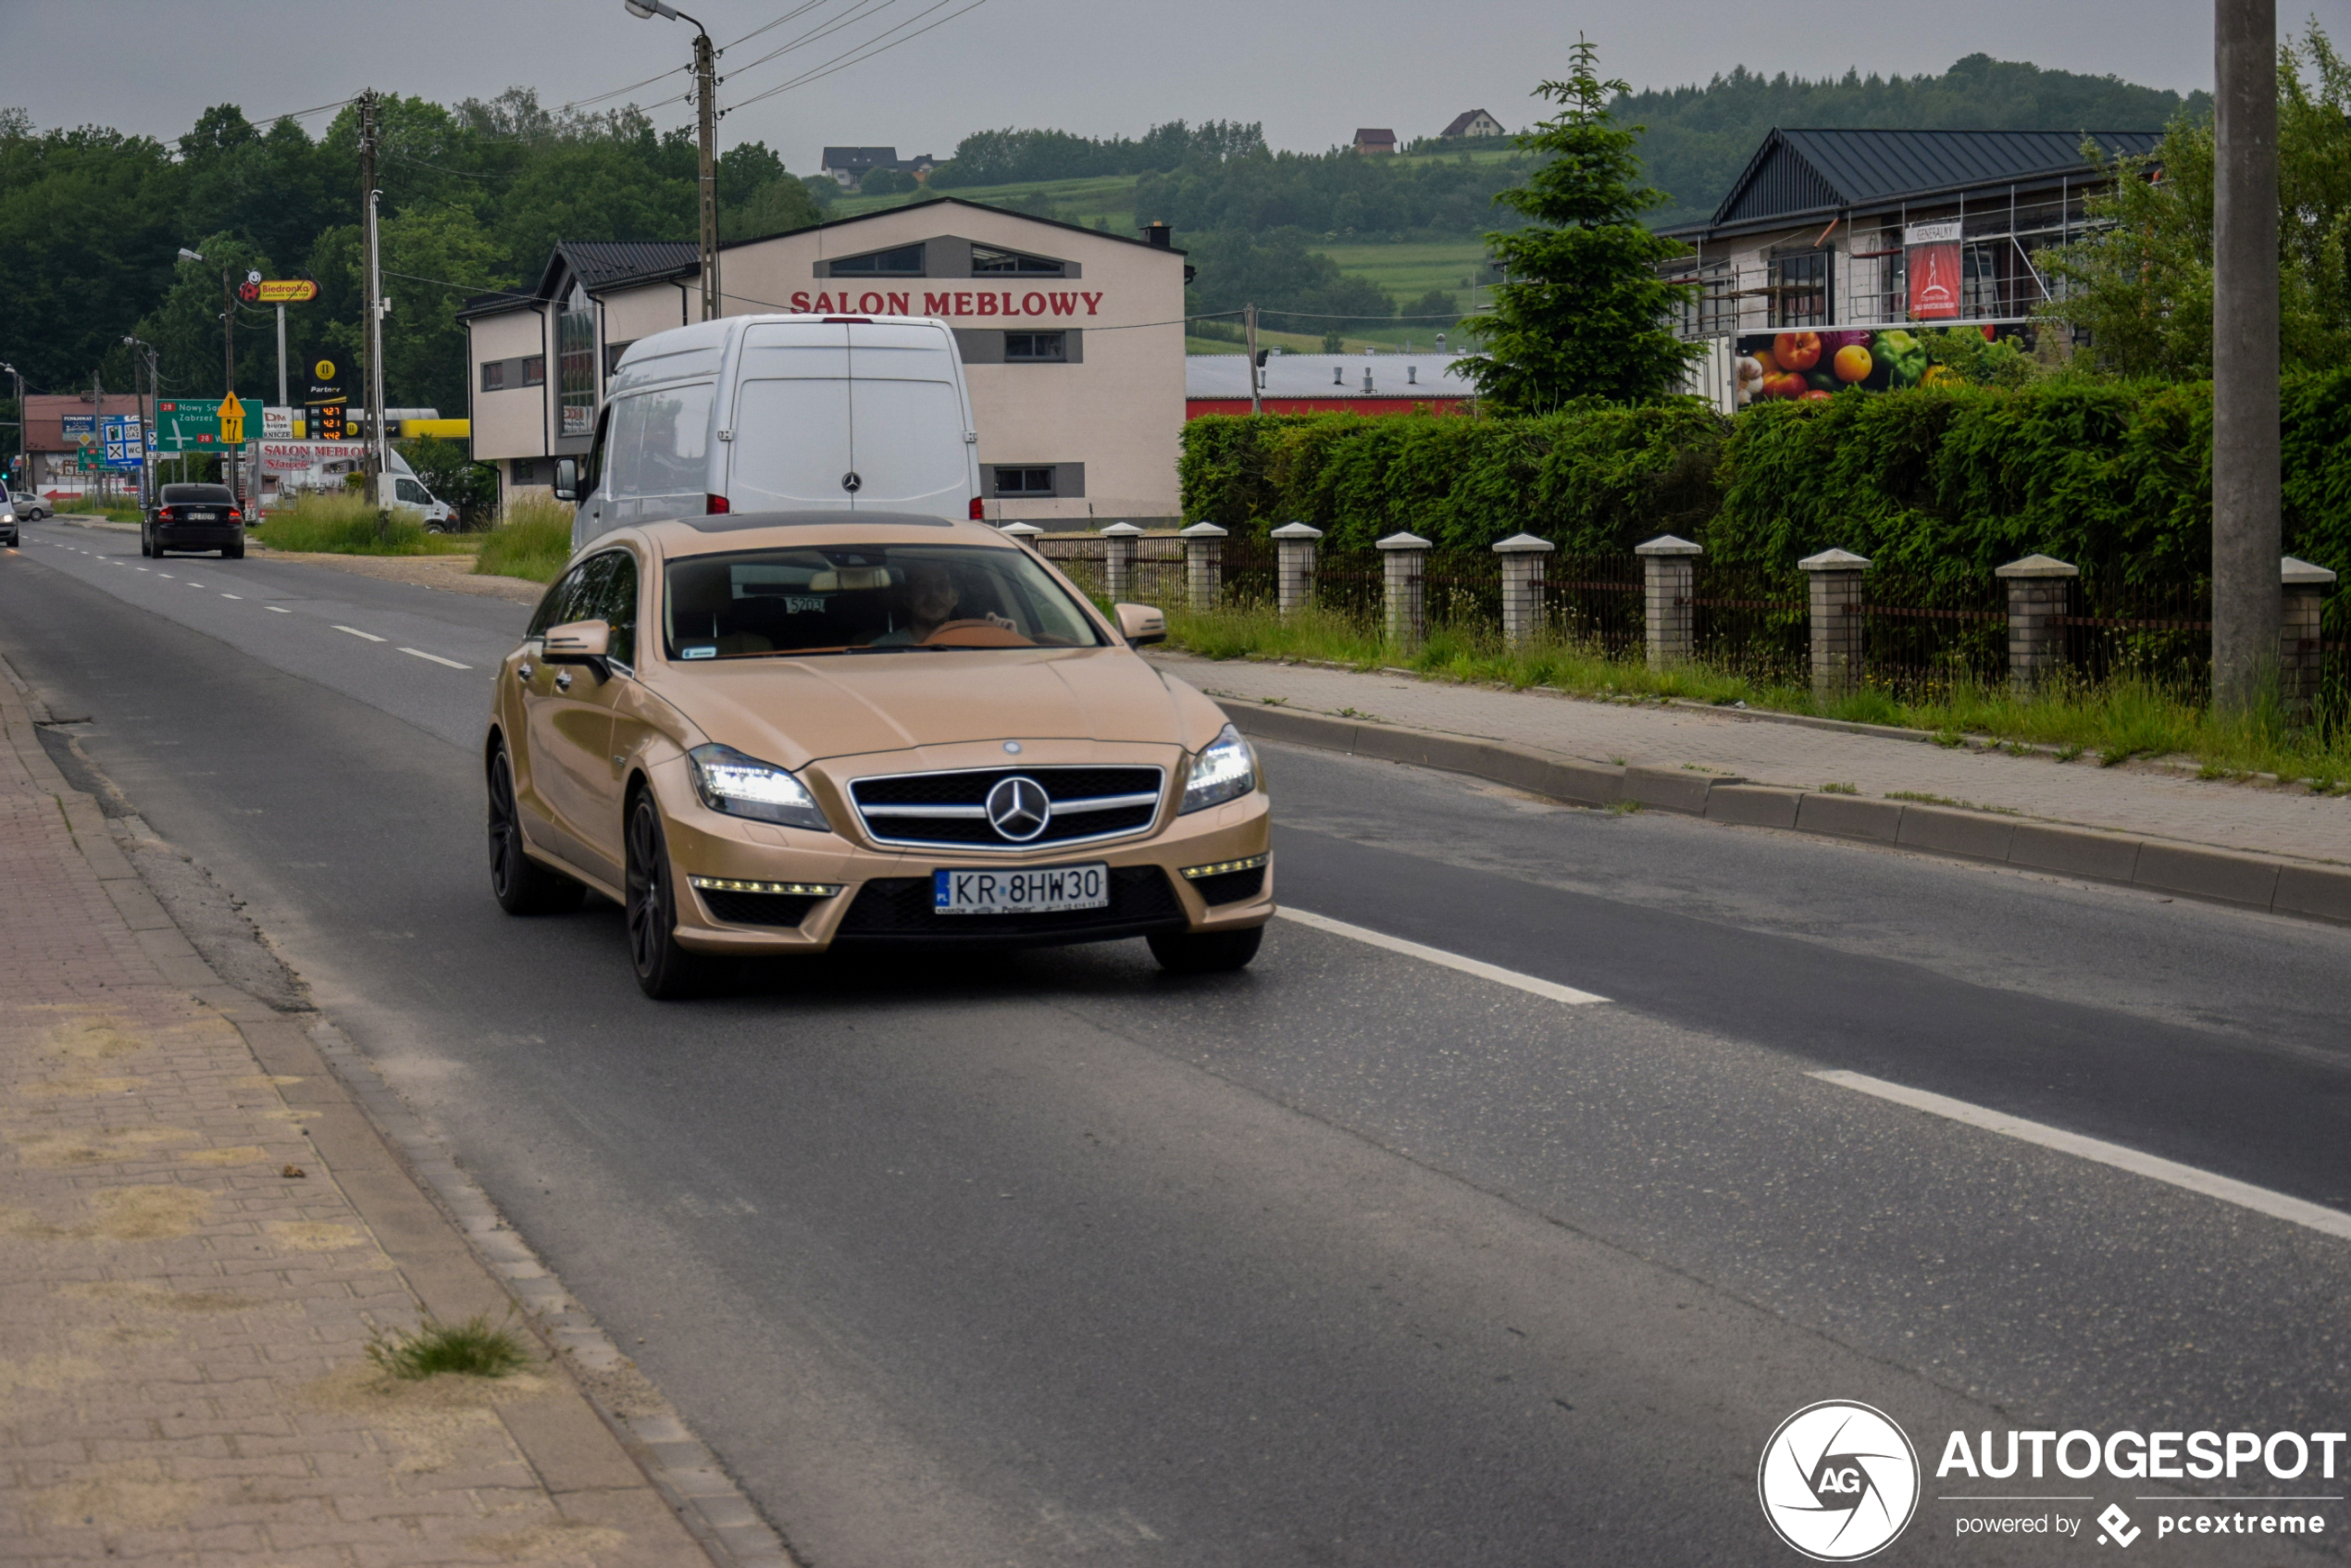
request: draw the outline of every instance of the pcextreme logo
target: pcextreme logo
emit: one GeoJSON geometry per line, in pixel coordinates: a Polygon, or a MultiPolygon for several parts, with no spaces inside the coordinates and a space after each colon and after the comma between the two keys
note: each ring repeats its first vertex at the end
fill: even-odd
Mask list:
{"type": "Polygon", "coordinates": [[[1919,1502],[1921,1468],[1915,1450],[1899,1425],[1875,1408],[1853,1401],[1826,1400],[1805,1407],[1784,1420],[1766,1444],[1758,1472],[1759,1495],[1767,1521],[1786,1545],[1813,1561],[1841,1562],[1868,1558],[1894,1541],[1909,1523],[1919,1502]]]}

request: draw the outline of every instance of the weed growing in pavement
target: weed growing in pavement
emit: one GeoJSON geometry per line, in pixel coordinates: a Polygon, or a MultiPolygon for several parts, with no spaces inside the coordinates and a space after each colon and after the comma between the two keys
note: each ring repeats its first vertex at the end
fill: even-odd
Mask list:
{"type": "Polygon", "coordinates": [[[1318,607],[1282,618],[1271,605],[1249,604],[1200,614],[1173,604],[1166,609],[1170,645],[1210,658],[1295,659],[1334,663],[1366,672],[1400,667],[1426,677],[1554,690],[1586,698],[1639,703],[1669,698],[1922,729],[1955,745],[1974,735],[2025,747],[2051,747],[2061,763],[2093,753],[2107,766],[2138,756],[2183,755],[2239,773],[2270,773],[2285,780],[2351,778],[2351,720],[2337,713],[2326,725],[2291,727],[2274,698],[2245,715],[2214,714],[2195,694],[2137,674],[2101,682],[2051,680],[2032,694],[1959,678],[1926,696],[1869,685],[1823,703],[1800,680],[1694,663],[1653,672],[1636,652],[1622,657],[1558,636],[1508,648],[1494,627],[1437,626],[1417,648],[1389,644],[1377,619],[1318,607]]]}
{"type": "Polygon", "coordinates": [[[1821,786],[1820,792],[1845,795],[1858,795],[1858,790],[1854,784],[1847,782],[1827,782],[1821,786]]]}
{"type": "Polygon", "coordinates": [[[553,582],[571,554],[572,506],[548,498],[532,497],[510,502],[497,526],[483,539],[475,567],[476,574],[509,576],[541,582],[553,582]]]}
{"type": "Polygon", "coordinates": [[[487,1377],[504,1376],[528,1365],[529,1358],[519,1340],[504,1326],[491,1327],[485,1313],[458,1325],[443,1325],[428,1315],[414,1333],[398,1330],[379,1331],[367,1348],[367,1357],[392,1377],[416,1381],[443,1373],[487,1377]]]}
{"type": "Polygon", "coordinates": [[[252,536],[257,542],[277,551],[403,556],[468,554],[475,546],[473,541],[429,533],[413,508],[391,508],[388,519],[379,517],[379,509],[361,495],[344,492],[311,492],[299,495],[292,504],[270,510],[252,536]]]}
{"type": "Polygon", "coordinates": [[[1636,800],[1620,799],[1608,803],[1606,808],[1611,815],[1635,815],[1642,811],[1642,803],[1636,800]]]}

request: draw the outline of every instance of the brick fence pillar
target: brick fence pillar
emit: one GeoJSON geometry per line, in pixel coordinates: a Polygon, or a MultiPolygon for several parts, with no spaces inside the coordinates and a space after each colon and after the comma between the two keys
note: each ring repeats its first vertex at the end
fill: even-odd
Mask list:
{"type": "Polygon", "coordinates": [[[1690,661],[1695,653],[1694,617],[1695,560],[1703,554],[1703,546],[1668,533],[1635,546],[1635,554],[1642,560],[1644,583],[1644,617],[1648,667],[1661,670],[1690,661]]]}
{"type": "Polygon", "coordinates": [[[2071,581],[2080,576],[2077,566],[2037,553],[1996,568],[1995,575],[2005,584],[2008,653],[2011,691],[2027,696],[2050,679],[2063,666],[2066,641],[2060,619],[2068,611],[2071,581]]]}
{"type": "Polygon", "coordinates": [[[1135,592],[1138,541],[1144,531],[1129,522],[1117,522],[1098,530],[1104,542],[1104,577],[1106,596],[1113,602],[1130,599],[1135,592]]]}
{"type": "Polygon", "coordinates": [[[1188,604],[1195,613],[1214,609],[1221,594],[1221,545],[1229,531],[1211,522],[1202,521],[1180,530],[1177,537],[1184,541],[1188,604]]]}
{"type": "Polygon", "coordinates": [[[1036,553],[1039,549],[1034,541],[1043,534],[1044,530],[1031,524],[1019,521],[1014,521],[999,526],[998,532],[1014,538],[1036,553]]]}
{"type": "Polygon", "coordinates": [[[2306,723],[2318,692],[2321,668],[2321,614],[2325,590],[2338,580],[2336,572],[2288,556],[2282,559],[2282,621],[2280,660],[2281,693],[2291,723],[2306,723]]]}
{"type": "Polygon", "coordinates": [[[1312,605],[1314,595],[1316,544],[1324,531],[1296,520],[1270,532],[1277,547],[1277,608],[1283,617],[1312,605]]]}
{"type": "Polygon", "coordinates": [[[1809,595],[1811,689],[1816,699],[1829,701],[1853,691],[1859,684],[1863,651],[1863,575],[1871,564],[1867,559],[1838,548],[1805,558],[1797,564],[1810,579],[1809,595]]]}
{"type": "Polygon", "coordinates": [[[1384,600],[1388,641],[1399,646],[1416,645],[1424,636],[1426,628],[1425,563],[1432,541],[1406,530],[1377,540],[1376,548],[1383,553],[1384,600]]]}
{"type": "Polygon", "coordinates": [[[1507,645],[1520,646],[1541,635],[1547,616],[1542,586],[1549,557],[1556,548],[1554,543],[1523,532],[1494,544],[1493,549],[1501,558],[1501,601],[1504,638],[1507,645]]]}

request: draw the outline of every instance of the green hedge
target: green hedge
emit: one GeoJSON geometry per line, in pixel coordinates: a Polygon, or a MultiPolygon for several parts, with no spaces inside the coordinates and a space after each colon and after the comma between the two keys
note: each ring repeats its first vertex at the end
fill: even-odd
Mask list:
{"type": "MultiPolygon", "coordinates": [[[[2183,583],[2209,574],[2210,386],[2125,383],[2061,377],[2024,389],[1930,388],[1757,405],[1727,422],[1690,402],[1635,409],[1594,408],[1525,418],[1437,417],[1212,417],[1187,423],[1181,471],[1185,514],[1251,534],[1296,518],[1325,529],[1328,547],[1358,547],[1403,528],[1453,549],[1478,548],[1523,529],[1553,540],[1568,554],[1620,551],[1662,531],[1699,540],[1712,559],[1789,576],[1804,554],[1841,546],[1909,577],[1981,579],[1999,564],[2037,551],[2135,583],[2183,583]]],[[[2351,576],[2351,369],[2290,377],[2283,389],[2286,551],[2351,576]]],[[[2330,624],[2351,624],[2351,594],[2342,594],[2330,624]]]]}

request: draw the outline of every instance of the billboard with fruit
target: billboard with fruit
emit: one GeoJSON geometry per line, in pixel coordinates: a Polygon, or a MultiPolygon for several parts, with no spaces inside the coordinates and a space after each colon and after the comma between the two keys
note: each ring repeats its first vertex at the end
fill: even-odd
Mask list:
{"type": "MultiPolygon", "coordinates": [[[[1740,336],[1735,344],[1736,403],[1741,407],[1761,399],[1823,400],[1848,387],[1877,392],[1934,383],[1955,373],[1930,362],[1926,346],[1912,327],[1889,327],[1798,330],[1740,336]]],[[[1982,327],[1985,340],[2012,339],[2028,351],[2032,345],[2031,327],[2024,323],[1998,323],[1982,327]]]]}

